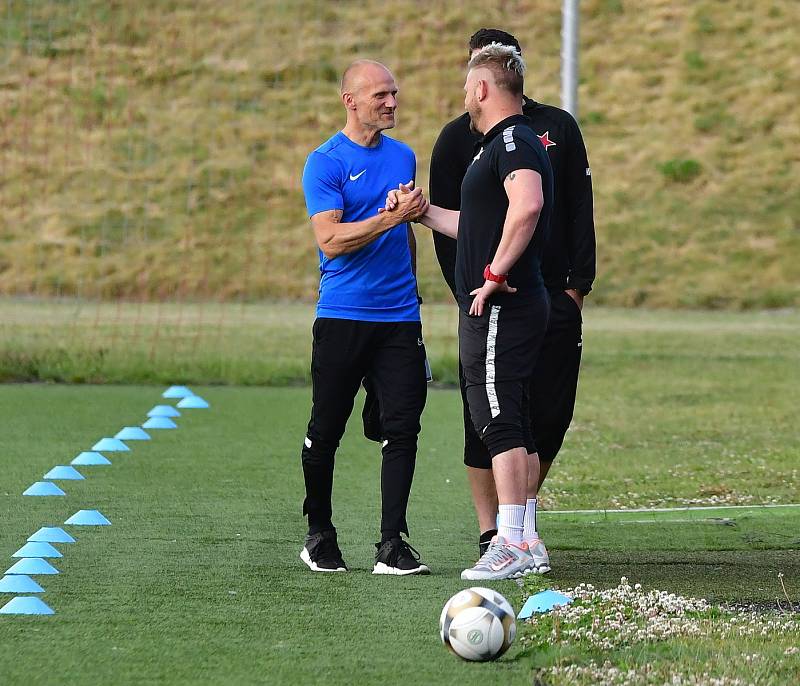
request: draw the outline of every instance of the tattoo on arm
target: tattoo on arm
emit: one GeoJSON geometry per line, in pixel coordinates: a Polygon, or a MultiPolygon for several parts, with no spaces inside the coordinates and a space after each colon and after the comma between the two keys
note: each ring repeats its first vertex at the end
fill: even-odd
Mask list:
{"type": "Polygon", "coordinates": [[[513,181],[515,178],[517,173],[513,172],[508,176],[509,181],[513,181]]]}
{"type": "Polygon", "coordinates": [[[336,223],[340,223],[343,215],[343,211],[341,210],[333,210],[331,213],[330,218],[332,222],[336,223]]]}

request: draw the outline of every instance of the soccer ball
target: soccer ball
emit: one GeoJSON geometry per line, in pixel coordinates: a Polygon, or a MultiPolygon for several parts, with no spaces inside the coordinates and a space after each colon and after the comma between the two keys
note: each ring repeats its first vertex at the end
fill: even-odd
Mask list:
{"type": "Polygon", "coordinates": [[[514,640],[516,633],[515,613],[509,602],[500,594],[490,589],[481,587],[473,587],[455,594],[445,605],[440,616],[440,632],[441,640],[450,651],[467,661],[484,661],[493,660],[504,654],[514,640]]]}

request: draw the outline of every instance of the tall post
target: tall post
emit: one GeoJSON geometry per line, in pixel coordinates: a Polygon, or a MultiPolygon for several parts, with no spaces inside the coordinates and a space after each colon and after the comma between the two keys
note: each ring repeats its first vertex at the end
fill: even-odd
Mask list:
{"type": "Polygon", "coordinates": [[[578,64],[579,20],[579,0],[563,0],[562,13],[562,25],[561,76],[562,90],[561,94],[562,108],[568,111],[577,119],[578,115],[578,64]]]}

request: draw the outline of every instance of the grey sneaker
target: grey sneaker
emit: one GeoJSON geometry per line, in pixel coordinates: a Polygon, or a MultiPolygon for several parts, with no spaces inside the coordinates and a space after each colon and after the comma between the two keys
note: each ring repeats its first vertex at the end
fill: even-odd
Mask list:
{"type": "Polygon", "coordinates": [[[495,536],[486,552],[473,567],[462,571],[461,580],[491,580],[514,579],[524,576],[533,564],[531,555],[525,542],[518,544],[511,543],[499,536],[495,536]]]}
{"type": "Polygon", "coordinates": [[[548,552],[542,540],[540,539],[530,539],[526,541],[532,558],[532,566],[525,574],[545,574],[551,571],[551,569],[548,552]]]}

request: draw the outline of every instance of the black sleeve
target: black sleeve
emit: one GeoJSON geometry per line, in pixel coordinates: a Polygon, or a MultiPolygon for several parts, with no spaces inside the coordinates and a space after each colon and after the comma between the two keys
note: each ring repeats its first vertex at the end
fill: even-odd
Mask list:
{"type": "MultiPolygon", "coordinates": [[[[465,143],[459,132],[457,120],[445,126],[438,137],[431,154],[429,185],[429,198],[432,204],[451,210],[460,210],[461,186],[468,165],[464,160],[464,145],[469,154],[470,142],[465,143]]],[[[444,278],[451,292],[456,295],[455,273],[457,246],[456,240],[437,232],[432,232],[436,256],[444,278]]]]}
{"type": "Polygon", "coordinates": [[[503,141],[497,141],[495,158],[492,162],[502,184],[511,172],[522,169],[532,169],[541,175],[545,173],[543,169],[543,149],[539,151],[533,146],[543,147],[538,140],[532,140],[536,137],[532,130],[525,128],[523,132],[511,131],[510,134],[503,133],[503,141]]]}
{"type": "Polygon", "coordinates": [[[451,210],[460,210],[460,203],[461,185],[467,168],[463,161],[464,153],[462,149],[464,144],[452,122],[443,129],[438,138],[431,153],[430,172],[430,200],[432,204],[451,210]]]}
{"type": "Polygon", "coordinates": [[[580,130],[574,119],[571,116],[570,139],[565,147],[568,152],[564,173],[565,206],[567,214],[565,224],[570,263],[570,272],[568,280],[568,288],[577,289],[585,295],[591,291],[596,272],[596,240],[593,213],[592,179],[585,146],[580,130]]]}

